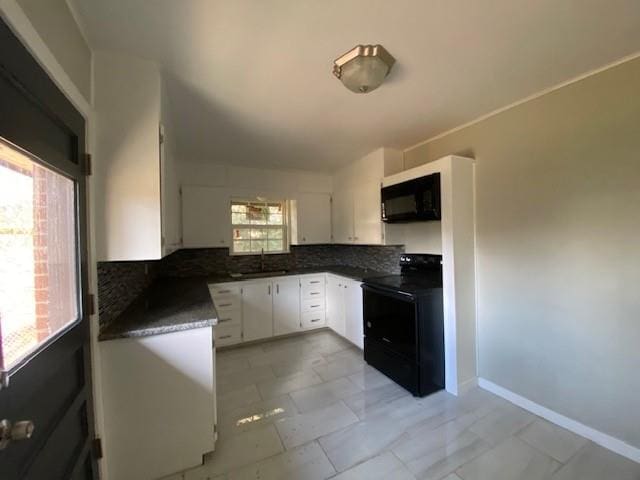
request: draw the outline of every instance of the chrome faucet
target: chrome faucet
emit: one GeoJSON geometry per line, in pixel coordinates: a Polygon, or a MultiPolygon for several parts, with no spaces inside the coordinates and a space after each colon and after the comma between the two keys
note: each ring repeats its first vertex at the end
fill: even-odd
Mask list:
{"type": "Polygon", "coordinates": [[[261,251],[261,272],[264,272],[265,268],[265,263],[264,248],[262,248],[261,251]]]}

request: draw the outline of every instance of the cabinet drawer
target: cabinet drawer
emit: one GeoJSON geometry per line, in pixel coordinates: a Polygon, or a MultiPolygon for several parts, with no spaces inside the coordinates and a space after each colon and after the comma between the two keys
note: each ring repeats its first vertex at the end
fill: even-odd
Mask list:
{"type": "Polygon", "coordinates": [[[214,327],[215,343],[216,347],[221,347],[236,344],[242,342],[242,330],[241,326],[231,325],[219,325],[214,327]]]}
{"type": "Polygon", "coordinates": [[[228,296],[220,296],[214,299],[214,304],[216,309],[221,316],[225,312],[237,310],[240,311],[241,307],[241,298],[227,295],[228,296]]]}
{"type": "Polygon", "coordinates": [[[325,312],[325,298],[315,299],[302,299],[302,312],[325,312]]]}
{"type": "Polygon", "coordinates": [[[210,294],[214,300],[218,298],[223,296],[240,297],[240,286],[232,284],[213,284],[209,286],[210,294]]]}
{"type": "Polygon", "coordinates": [[[323,311],[319,311],[315,312],[307,312],[302,314],[301,322],[303,328],[317,328],[322,327],[326,325],[325,312],[323,311]]]}
{"type": "Polygon", "coordinates": [[[224,310],[220,310],[218,316],[218,326],[241,326],[241,314],[240,310],[229,310],[231,311],[224,310]]]}
{"type": "Polygon", "coordinates": [[[325,298],[325,284],[323,280],[322,282],[318,283],[309,283],[311,282],[302,283],[302,298],[308,299],[321,298],[325,298]]]}
{"type": "Polygon", "coordinates": [[[308,287],[313,287],[324,286],[325,282],[325,278],[324,275],[312,275],[308,276],[303,276],[299,279],[301,280],[301,285],[303,288],[308,287]]]}

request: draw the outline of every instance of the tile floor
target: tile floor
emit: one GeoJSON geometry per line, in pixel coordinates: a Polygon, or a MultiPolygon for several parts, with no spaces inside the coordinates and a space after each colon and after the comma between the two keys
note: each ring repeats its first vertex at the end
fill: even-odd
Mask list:
{"type": "Polygon", "coordinates": [[[640,466],[527,412],[481,389],[477,389],[459,398],[442,391],[419,400],[365,363],[359,350],[328,330],[217,352],[219,438],[215,452],[206,457],[204,465],[173,476],[169,480],[277,479],[318,480],[392,479],[497,480],[640,480],[640,466]]]}

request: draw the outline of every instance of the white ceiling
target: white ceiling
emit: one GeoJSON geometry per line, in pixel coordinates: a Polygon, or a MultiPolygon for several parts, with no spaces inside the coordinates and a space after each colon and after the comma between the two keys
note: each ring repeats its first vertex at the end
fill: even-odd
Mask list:
{"type": "Polygon", "coordinates": [[[640,0],[133,0],[73,0],[87,27],[93,48],[119,50],[161,62],[166,73],[180,156],[190,160],[328,171],[382,146],[402,149],[504,106],[640,50],[640,0]],[[331,74],[332,60],[359,43],[382,43],[398,61],[383,87],[364,96],[351,93],[331,74]]]}

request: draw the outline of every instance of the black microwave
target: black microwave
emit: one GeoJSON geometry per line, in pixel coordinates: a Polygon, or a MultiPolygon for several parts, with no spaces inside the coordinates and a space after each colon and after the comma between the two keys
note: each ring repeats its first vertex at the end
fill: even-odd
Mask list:
{"type": "Polygon", "coordinates": [[[441,216],[440,173],[425,176],[382,188],[381,192],[382,210],[382,220],[387,223],[402,223],[419,221],[440,220],[441,216]]]}

